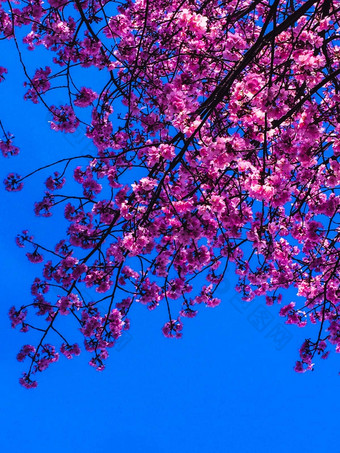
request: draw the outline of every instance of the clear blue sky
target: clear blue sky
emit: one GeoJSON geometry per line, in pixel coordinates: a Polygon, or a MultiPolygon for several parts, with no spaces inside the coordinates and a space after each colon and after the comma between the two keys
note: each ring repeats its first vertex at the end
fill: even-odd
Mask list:
{"type": "MultiPolygon", "coordinates": [[[[40,271],[40,267],[28,263],[24,251],[14,245],[14,235],[27,227],[42,241],[47,241],[50,235],[63,236],[62,225],[55,216],[49,219],[35,218],[32,209],[34,201],[40,199],[43,189],[40,176],[27,183],[24,192],[11,194],[2,190],[1,255],[1,282],[3,290],[0,320],[1,395],[0,400],[1,452],[6,453],[57,453],[148,452],[154,453],[265,452],[340,452],[338,440],[338,418],[340,375],[340,357],[332,353],[328,360],[319,364],[312,374],[298,375],[293,370],[299,346],[309,331],[284,325],[275,308],[265,307],[260,299],[244,306],[233,288],[236,279],[231,272],[219,295],[223,302],[217,309],[202,308],[196,319],[186,321],[182,340],[168,340],[162,336],[161,327],[166,319],[164,307],[149,313],[142,305],[133,308],[131,330],[110,354],[106,370],[100,374],[86,364],[89,358],[85,353],[70,362],[63,358],[39,376],[39,387],[29,392],[18,384],[18,379],[24,369],[15,357],[22,344],[30,342],[31,337],[12,330],[7,315],[9,306],[30,302],[30,286],[33,279],[40,271]]],[[[74,153],[74,146],[82,147],[87,143],[49,131],[44,108],[22,101],[24,76],[15,62],[14,48],[7,43],[0,64],[9,67],[7,82],[0,85],[1,117],[7,129],[16,134],[16,144],[21,147],[21,157],[1,161],[1,181],[10,170],[23,173],[51,160],[74,153]]]]}

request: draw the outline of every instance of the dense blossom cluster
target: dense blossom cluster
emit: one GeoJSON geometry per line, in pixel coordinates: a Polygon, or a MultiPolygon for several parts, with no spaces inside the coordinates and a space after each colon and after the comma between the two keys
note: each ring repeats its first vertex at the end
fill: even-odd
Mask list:
{"type": "MultiPolygon", "coordinates": [[[[18,245],[32,247],[26,254],[31,262],[45,261],[42,280],[36,279],[32,287],[33,303],[9,310],[13,328],[20,325],[23,331],[38,328],[44,332],[38,346],[24,346],[18,360],[30,359],[29,369],[20,382],[28,388],[37,385],[31,376],[59,358],[53,346],[42,343],[49,334],[60,334],[60,353],[69,358],[80,353],[78,344],[63,337],[61,317],[71,316],[84,338],[85,349],[93,354],[90,364],[101,371],[109,349],[129,326],[128,312],[138,302],[152,310],[163,304],[169,314],[162,329],[165,337],[182,337],[183,320],[197,315],[199,304],[215,308],[221,301],[214,296],[230,262],[235,266],[239,281],[237,288],[246,302],[265,295],[268,306],[285,301],[284,290],[294,286],[298,299],[285,302],[279,313],[287,323],[302,327],[315,324],[316,338],[304,341],[295,370],[301,372],[313,369],[315,356],[326,358],[333,347],[340,353],[340,251],[339,247],[340,117],[340,0],[183,0],[129,0],[124,4],[116,1],[20,0],[0,5],[0,37],[14,40],[19,49],[45,48],[46,62],[30,76],[26,70],[27,100],[44,103],[51,113],[51,129],[71,134],[84,124],[89,142],[89,155],[65,157],[56,164],[59,169],[47,178],[45,197],[34,206],[36,215],[51,217],[54,205],[65,203],[64,213],[69,225],[65,236],[53,249],[36,244],[26,230],[17,239],[18,245]],[[59,194],[71,170],[80,190],[74,195],[59,194]],[[50,105],[47,95],[54,90],[63,95],[63,105],[50,105]],[[90,88],[79,73],[99,74],[90,88]],[[47,321],[34,323],[34,313],[47,321]],[[50,290],[52,286],[60,292],[57,299],[50,290]],[[79,156],[85,163],[71,166],[79,156]],[[84,297],[83,288],[88,288],[91,297],[84,297]],[[199,290],[197,281],[207,280],[199,290]]],[[[5,181],[6,190],[19,191],[25,179],[12,172],[5,181]]],[[[0,142],[0,149],[5,155],[17,153],[10,138],[0,142]]],[[[0,82],[7,70],[0,68],[0,82]]]]}

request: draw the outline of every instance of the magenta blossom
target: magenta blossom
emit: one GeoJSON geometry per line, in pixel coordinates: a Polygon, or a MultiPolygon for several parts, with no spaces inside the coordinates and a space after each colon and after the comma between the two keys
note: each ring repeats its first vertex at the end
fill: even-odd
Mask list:
{"type": "Polygon", "coordinates": [[[6,179],[4,180],[5,188],[7,191],[14,192],[22,190],[23,186],[23,184],[21,181],[21,176],[15,173],[9,173],[6,179]]]}

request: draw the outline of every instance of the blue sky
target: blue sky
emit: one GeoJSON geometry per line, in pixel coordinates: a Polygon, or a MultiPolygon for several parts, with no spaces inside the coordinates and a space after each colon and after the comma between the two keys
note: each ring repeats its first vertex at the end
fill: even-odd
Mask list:
{"type": "MultiPolygon", "coordinates": [[[[292,370],[299,348],[308,331],[284,325],[283,319],[277,316],[277,308],[266,307],[260,299],[244,305],[233,288],[235,281],[232,268],[218,295],[223,301],[216,309],[201,308],[198,318],[185,322],[183,339],[179,340],[164,339],[160,330],[166,318],[165,306],[149,313],[144,306],[135,306],[131,315],[131,330],[111,351],[105,372],[98,373],[86,364],[89,358],[85,353],[70,362],[63,358],[39,376],[39,387],[31,392],[19,386],[18,379],[25,367],[14,359],[22,344],[30,342],[31,338],[11,329],[7,315],[9,306],[30,302],[30,284],[41,268],[28,263],[23,250],[14,245],[14,235],[27,227],[42,242],[63,235],[63,224],[55,217],[48,219],[35,218],[32,211],[33,203],[41,198],[44,178],[37,176],[27,183],[24,192],[11,194],[2,190],[3,220],[0,225],[1,275],[3,293],[0,318],[1,376],[0,421],[2,428],[1,451],[6,453],[103,452],[117,451],[136,452],[267,452],[310,452],[338,451],[337,420],[340,359],[333,352],[328,360],[318,364],[314,373],[299,375],[292,370]]],[[[0,64],[10,68],[6,83],[0,85],[1,107],[0,117],[6,128],[16,135],[16,144],[22,148],[20,157],[1,161],[1,180],[12,170],[24,173],[52,160],[67,156],[87,143],[79,138],[55,133],[49,129],[44,108],[22,101],[24,76],[16,61],[14,47],[9,43],[1,44],[4,51],[0,64]]],[[[37,55],[30,54],[32,65],[36,64],[37,55]]],[[[295,292],[286,295],[288,304],[295,292]]]]}

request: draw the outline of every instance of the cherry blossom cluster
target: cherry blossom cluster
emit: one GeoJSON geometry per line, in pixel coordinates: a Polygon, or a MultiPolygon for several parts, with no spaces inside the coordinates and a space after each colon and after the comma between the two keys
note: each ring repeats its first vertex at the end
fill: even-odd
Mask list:
{"type": "MultiPolygon", "coordinates": [[[[214,308],[222,302],[216,295],[229,267],[238,277],[237,290],[249,304],[255,297],[264,296],[268,307],[281,303],[280,314],[290,326],[315,326],[315,338],[304,341],[295,369],[298,373],[313,369],[316,357],[327,358],[332,349],[340,353],[340,251],[339,247],[340,223],[340,121],[340,0],[238,0],[222,1],[129,0],[125,3],[105,0],[48,0],[18,1],[0,4],[0,36],[14,41],[26,74],[26,100],[45,105],[50,115],[51,130],[71,134],[83,128],[88,145],[87,155],[62,156],[45,180],[45,194],[34,206],[36,216],[52,217],[55,206],[63,205],[67,227],[64,235],[56,245],[37,243],[26,229],[17,239],[18,246],[28,248],[26,255],[32,263],[43,263],[42,275],[32,285],[33,302],[10,308],[11,326],[41,332],[43,340],[36,346],[26,345],[18,355],[29,360],[29,369],[20,382],[28,388],[37,385],[32,376],[57,360],[56,346],[67,359],[80,354],[80,341],[92,356],[89,364],[102,371],[110,349],[130,326],[128,315],[138,303],[152,310],[163,306],[167,314],[162,330],[165,337],[182,337],[184,319],[197,316],[201,305],[214,308]],[[46,56],[42,66],[31,75],[25,66],[25,55],[38,49],[46,56]],[[74,337],[61,329],[65,315],[74,320],[74,337]],[[290,287],[296,292],[295,300],[287,300],[286,291],[290,287]],[[55,341],[55,347],[44,343],[47,336],[55,341]]],[[[12,172],[5,180],[6,191],[21,191],[25,178],[12,172]]],[[[18,153],[10,135],[0,141],[0,148],[5,156],[18,153]]],[[[7,70],[0,68],[0,82],[7,70]]]]}

